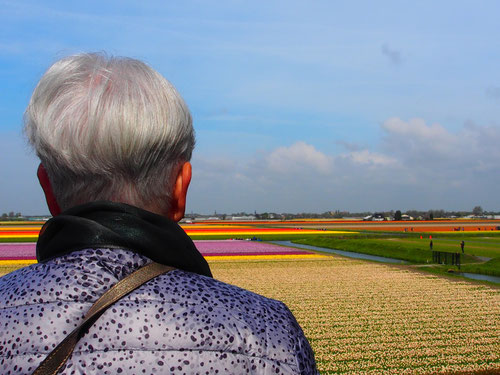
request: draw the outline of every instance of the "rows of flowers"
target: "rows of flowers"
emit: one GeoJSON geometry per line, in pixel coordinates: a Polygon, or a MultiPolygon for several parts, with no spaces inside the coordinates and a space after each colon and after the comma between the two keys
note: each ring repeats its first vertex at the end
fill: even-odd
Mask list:
{"type": "Polygon", "coordinates": [[[257,241],[231,240],[197,240],[199,241],[194,241],[198,249],[203,256],[243,255],[271,255],[306,254],[312,253],[304,250],[303,250],[271,244],[263,242],[257,241]]]}
{"type": "MultiPolygon", "coordinates": [[[[197,247],[206,257],[216,278],[285,302],[293,312],[310,341],[322,374],[357,374],[370,373],[393,374],[449,373],[454,371],[469,372],[481,370],[500,371],[500,290],[463,281],[454,281],[383,265],[342,258],[322,256],[299,250],[256,241],[195,241],[197,247]]],[[[34,262],[35,243],[0,244],[0,262],[34,262]]]]}
{"type": "Polygon", "coordinates": [[[251,290],[269,297],[284,301],[290,308],[303,328],[314,350],[320,372],[324,374],[365,374],[369,373],[392,374],[415,374],[465,372],[484,370],[500,373],[500,290],[463,281],[450,280],[422,274],[389,266],[346,259],[331,257],[326,260],[314,260],[295,262],[253,262],[211,263],[211,268],[216,278],[251,290]]]}
{"type": "Polygon", "coordinates": [[[14,240],[20,238],[33,239],[35,242],[39,235],[39,229],[37,230],[29,229],[22,229],[20,230],[0,230],[0,239],[4,239],[7,240],[12,239],[14,240]]]}
{"type": "MultiPolygon", "coordinates": [[[[258,241],[230,240],[200,240],[194,242],[201,254],[211,260],[219,260],[238,259],[242,260],[261,259],[297,259],[321,257],[308,251],[281,246],[271,244],[258,241]]],[[[25,264],[27,261],[34,262],[36,258],[36,244],[32,242],[30,243],[0,243],[0,264],[25,264]]]]}
{"type": "Polygon", "coordinates": [[[252,236],[272,234],[300,235],[311,234],[332,234],[347,233],[340,231],[331,231],[314,229],[292,228],[259,228],[255,227],[245,228],[238,227],[232,228],[206,228],[201,229],[194,227],[185,227],[184,229],[187,234],[192,237],[211,235],[221,235],[244,236],[252,236]]]}
{"type": "Polygon", "coordinates": [[[317,259],[325,258],[325,256],[316,254],[308,251],[287,247],[256,241],[232,240],[194,240],[195,244],[198,249],[209,262],[220,261],[229,261],[282,260],[292,260],[317,259]]]}
{"type": "Polygon", "coordinates": [[[36,243],[0,243],[0,260],[28,259],[35,259],[36,251],[35,246],[36,248],[36,243]]]}
{"type": "MultiPolygon", "coordinates": [[[[293,228],[266,228],[249,226],[235,225],[188,225],[182,227],[188,235],[194,238],[198,236],[215,236],[219,235],[230,236],[240,236],[249,237],[262,235],[277,234],[293,235],[347,233],[342,231],[335,231],[315,229],[293,228]]],[[[22,238],[35,241],[38,237],[41,226],[10,226],[0,227],[0,239],[10,240],[14,240],[22,238]]]]}

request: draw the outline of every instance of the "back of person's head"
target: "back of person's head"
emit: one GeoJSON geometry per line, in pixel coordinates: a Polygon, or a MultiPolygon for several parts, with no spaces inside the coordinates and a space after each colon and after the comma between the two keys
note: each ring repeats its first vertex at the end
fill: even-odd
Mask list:
{"type": "Polygon", "coordinates": [[[182,98],[171,84],[162,76],[143,62],[128,58],[109,57],[102,54],[91,53],[72,56],[59,60],[48,69],[35,89],[25,114],[25,132],[47,172],[57,202],[63,210],[79,204],[100,200],[109,200],[127,203],[145,208],[154,205],[164,208],[168,207],[169,193],[178,169],[182,163],[190,160],[195,141],[190,112],[182,98]]]}

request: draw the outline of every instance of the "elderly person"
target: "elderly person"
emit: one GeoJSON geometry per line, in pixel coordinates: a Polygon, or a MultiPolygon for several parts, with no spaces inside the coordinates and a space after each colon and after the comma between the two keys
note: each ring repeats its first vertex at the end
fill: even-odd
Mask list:
{"type": "Polygon", "coordinates": [[[169,373],[206,374],[281,373],[286,374],[317,373],[312,350],[292,314],[284,304],[213,279],[208,265],[193,243],[177,223],[184,215],[186,196],[191,177],[190,159],[195,141],[190,113],[183,100],[171,84],[158,73],[140,61],[124,58],[111,58],[98,54],[83,54],[65,58],[52,65],[35,88],[25,115],[25,132],[41,161],[38,176],[53,217],[42,229],[37,245],[38,264],[18,270],[0,278],[0,374],[31,374],[40,363],[78,324],[95,301],[115,283],[151,261],[175,267],[173,271],[156,277],[116,302],[84,334],[60,372],[67,374],[152,374],[169,373]]]}

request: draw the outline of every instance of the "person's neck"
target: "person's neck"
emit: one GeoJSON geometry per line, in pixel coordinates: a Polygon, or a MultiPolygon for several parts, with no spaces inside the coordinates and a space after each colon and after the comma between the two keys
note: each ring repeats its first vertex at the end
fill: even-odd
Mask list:
{"type": "Polygon", "coordinates": [[[157,262],[195,273],[211,276],[210,268],[189,237],[177,223],[165,217],[140,208],[121,203],[105,201],[98,201],[70,208],[47,222],[42,229],[37,244],[37,260],[41,262],[79,250],[87,248],[118,248],[130,250],[143,255],[157,262]]]}

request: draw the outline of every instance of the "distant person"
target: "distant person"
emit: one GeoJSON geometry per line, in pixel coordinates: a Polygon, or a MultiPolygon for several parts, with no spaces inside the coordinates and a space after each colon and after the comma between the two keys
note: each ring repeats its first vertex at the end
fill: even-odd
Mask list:
{"type": "Polygon", "coordinates": [[[433,249],[433,242],[431,239],[429,245],[431,252],[433,249]]]}
{"type": "Polygon", "coordinates": [[[175,267],[174,271],[155,277],[108,308],[79,341],[60,374],[196,374],[245,374],[250,373],[317,374],[313,352],[295,318],[284,304],[213,279],[208,265],[191,240],[177,223],[184,215],[186,196],[191,177],[190,160],[195,141],[190,112],[175,88],[157,72],[142,62],[134,59],[109,57],[99,54],[82,54],[62,59],[50,67],[36,87],[25,114],[25,132],[41,161],[38,174],[52,217],[42,228],[36,250],[38,264],[10,273],[0,279],[0,374],[30,374],[60,341],[69,334],[97,299],[115,283],[152,261],[175,267]]]}
{"type": "Polygon", "coordinates": [[[461,250],[463,254],[464,252],[464,248],[465,244],[463,240],[462,240],[460,244],[461,250]]]}

